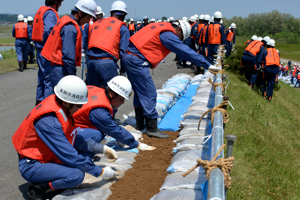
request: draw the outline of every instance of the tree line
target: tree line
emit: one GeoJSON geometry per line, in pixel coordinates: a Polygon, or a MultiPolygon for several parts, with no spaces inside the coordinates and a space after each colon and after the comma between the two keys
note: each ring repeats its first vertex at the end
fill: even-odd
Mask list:
{"type": "Polygon", "coordinates": [[[285,13],[281,13],[275,9],[274,11],[266,13],[259,13],[255,14],[253,13],[244,18],[235,16],[233,18],[229,19],[224,18],[224,24],[228,27],[232,22],[236,23],[237,27],[236,31],[236,35],[241,36],[245,36],[249,38],[253,35],[261,36],[263,37],[268,35],[272,38],[286,41],[287,43],[294,44],[300,44],[300,37],[299,39],[300,32],[300,18],[294,18],[291,14],[285,13]]]}

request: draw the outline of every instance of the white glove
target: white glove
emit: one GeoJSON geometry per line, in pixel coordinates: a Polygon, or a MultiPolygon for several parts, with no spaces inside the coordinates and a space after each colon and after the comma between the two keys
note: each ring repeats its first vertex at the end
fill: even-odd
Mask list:
{"type": "Polygon", "coordinates": [[[118,175],[114,170],[107,166],[108,167],[106,167],[102,169],[103,171],[102,175],[101,175],[103,179],[108,180],[115,178],[116,178],[117,174],[118,175]]]}
{"type": "Polygon", "coordinates": [[[33,45],[34,44],[32,40],[30,43],[30,45],[33,45]]]}
{"type": "Polygon", "coordinates": [[[210,65],[208,69],[209,70],[216,72],[217,72],[222,69],[213,65],[210,65]]]}
{"type": "Polygon", "coordinates": [[[156,147],[147,145],[148,144],[142,143],[140,141],[138,148],[137,146],[138,150],[145,151],[151,151],[155,149],[156,149],[156,147]]]}
{"type": "Polygon", "coordinates": [[[118,155],[117,152],[113,149],[105,145],[104,144],[103,152],[107,158],[114,160],[117,160],[118,159],[118,155]]]}

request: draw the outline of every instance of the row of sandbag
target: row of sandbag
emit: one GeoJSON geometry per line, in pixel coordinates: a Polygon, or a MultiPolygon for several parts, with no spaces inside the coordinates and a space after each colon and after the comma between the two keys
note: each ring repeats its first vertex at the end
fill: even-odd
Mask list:
{"type": "Polygon", "coordinates": [[[207,80],[209,78],[213,79],[213,74],[207,72],[203,75],[198,75],[191,79],[191,84],[195,84],[199,85],[195,95],[192,98],[193,101],[184,114],[182,115],[183,119],[180,123],[182,129],[180,130],[178,138],[174,142],[175,146],[173,150],[174,157],[172,158],[171,163],[167,170],[169,174],[166,178],[158,194],[154,195],[150,200],[177,199],[183,199],[187,200],[202,199],[202,189],[206,180],[205,172],[202,167],[196,169],[184,178],[182,174],[186,172],[197,164],[197,159],[209,160],[210,152],[209,147],[209,143],[205,141],[205,137],[211,133],[211,123],[210,114],[206,115],[202,120],[199,126],[199,131],[198,128],[198,123],[200,118],[206,111],[214,106],[214,92],[211,85],[207,80]]]}

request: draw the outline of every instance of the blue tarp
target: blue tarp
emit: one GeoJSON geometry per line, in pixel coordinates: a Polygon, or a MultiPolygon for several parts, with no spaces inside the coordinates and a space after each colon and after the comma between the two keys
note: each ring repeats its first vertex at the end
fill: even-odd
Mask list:
{"type": "Polygon", "coordinates": [[[197,85],[190,85],[187,90],[185,94],[179,99],[178,99],[176,103],[166,114],[160,123],[158,127],[161,131],[179,131],[180,121],[184,118],[180,116],[183,115],[192,102],[192,97],[195,96],[197,88],[200,87],[197,85]]]}

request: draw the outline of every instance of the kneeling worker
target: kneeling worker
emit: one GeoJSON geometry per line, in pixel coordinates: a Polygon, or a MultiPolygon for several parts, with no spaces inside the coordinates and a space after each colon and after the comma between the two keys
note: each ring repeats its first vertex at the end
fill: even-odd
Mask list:
{"type": "MultiPolygon", "coordinates": [[[[73,115],[74,119],[75,126],[83,128],[91,128],[98,129],[103,140],[106,134],[116,139],[117,141],[127,145],[131,148],[137,148],[142,151],[147,150],[154,150],[156,147],[149,146],[143,143],[136,141],[132,134],[122,127],[117,125],[113,119],[113,109],[117,109],[123,104],[125,99],[129,100],[129,97],[132,91],[132,87],[131,84],[127,78],[123,76],[117,76],[108,81],[108,88],[101,88],[94,86],[88,86],[88,103],[86,104],[73,115]]],[[[83,141],[87,140],[84,137],[83,141]]]]}
{"type": "MultiPolygon", "coordinates": [[[[91,157],[83,155],[88,151],[81,146],[88,146],[77,142],[77,137],[84,137],[97,138],[93,129],[83,129],[87,131],[76,131],[73,121],[72,115],[88,101],[87,96],[88,91],[84,82],[78,77],[70,75],[62,78],[54,88],[55,94],[51,95],[45,99],[28,114],[15,133],[12,138],[12,142],[19,156],[19,169],[21,174],[24,179],[31,183],[28,189],[28,194],[31,199],[45,199],[45,195],[53,190],[70,188],[75,187],[82,183],[86,172],[96,177],[102,176],[102,178],[108,180],[116,177],[117,173],[109,167],[103,168],[94,164],[91,157]]],[[[112,158],[116,156],[116,152],[112,149],[108,147],[104,147],[97,143],[93,148],[93,154],[106,152],[110,153],[112,158]]]]}

